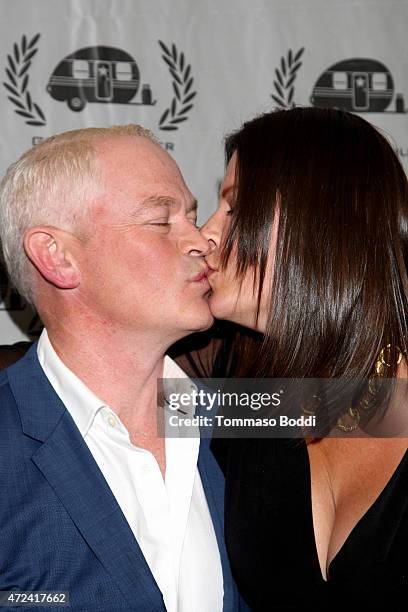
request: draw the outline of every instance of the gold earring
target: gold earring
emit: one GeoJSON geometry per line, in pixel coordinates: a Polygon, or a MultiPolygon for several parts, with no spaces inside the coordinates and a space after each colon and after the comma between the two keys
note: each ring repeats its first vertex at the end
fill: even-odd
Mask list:
{"type": "MultiPolygon", "coordinates": [[[[386,359],[389,355],[391,347],[391,344],[387,344],[380,352],[375,365],[375,369],[378,376],[384,377],[385,372],[386,368],[390,368],[393,364],[388,363],[386,359]],[[386,356],[386,352],[389,354],[386,356]]],[[[401,362],[403,357],[401,350],[397,347],[398,351],[397,364],[398,366],[401,362]]]]}
{"type": "Polygon", "coordinates": [[[351,405],[348,410],[345,414],[338,418],[337,423],[337,427],[342,431],[348,433],[355,431],[358,427],[360,422],[360,414],[358,408],[353,408],[351,405]],[[350,424],[346,424],[343,420],[347,417],[351,418],[352,422],[350,424]]]}
{"type": "MultiPolygon", "coordinates": [[[[380,352],[375,363],[375,375],[369,379],[367,390],[360,399],[358,406],[354,407],[350,406],[347,412],[337,420],[337,427],[342,431],[349,433],[356,430],[360,424],[361,418],[360,409],[366,416],[373,410],[378,393],[378,388],[381,378],[386,378],[387,368],[392,367],[392,364],[388,363],[387,358],[390,354],[391,344],[387,344],[380,352]],[[353,422],[350,424],[343,422],[345,417],[351,418],[353,422]]],[[[403,356],[402,351],[398,347],[397,366],[401,363],[403,356]]]]}
{"type": "Polygon", "coordinates": [[[318,395],[314,394],[312,396],[312,401],[310,405],[306,407],[303,403],[302,406],[302,412],[307,415],[314,416],[315,416],[317,411],[320,406],[322,400],[321,399],[318,395]]]}

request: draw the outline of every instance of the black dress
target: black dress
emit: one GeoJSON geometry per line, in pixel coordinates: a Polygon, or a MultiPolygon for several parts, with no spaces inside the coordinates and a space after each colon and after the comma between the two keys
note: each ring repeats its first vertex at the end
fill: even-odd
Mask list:
{"type": "Polygon", "coordinates": [[[408,611],[408,450],[389,482],[376,500],[352,531],[343,546],[330,564],[327,582],[322,577],[315,543],[312,514],[309,458],[304,440],[262,439],[214,439],[212,448],[226,476],[226,494],[225,519],[226,541],[233,573],[241,593],[253,610],[277,611],[282,610],[359,610],[408,611]]]}

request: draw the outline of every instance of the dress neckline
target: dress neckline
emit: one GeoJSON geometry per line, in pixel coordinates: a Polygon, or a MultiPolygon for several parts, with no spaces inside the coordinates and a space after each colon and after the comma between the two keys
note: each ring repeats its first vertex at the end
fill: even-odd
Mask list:
{"type": "Polygon", "coordinates": [[[356,535],[364,523],[375,510],[378,505],[380,505],[382,500],[386,495],[396,480],[397,481],[405,463],[408,459],[408,447],[402,456],[397,466],[388,481],[375,499],[365,512],[356,523],[353,527],[337,552],[328,564],[326,564],[326,570],[327,580],[323,576],[318,555],[314,525],[312,502],[311,477],[310,459],[305,440],[304,442],[304,452],[305,450],[308,469],[308,509],[311,520],[311,532],[313,544],[315,560],[317,560],[317,565],[322,582],[327,584],[330,580],[330,571],[333,570],[334,565],[338,563],[351,541],[356,535]]]}

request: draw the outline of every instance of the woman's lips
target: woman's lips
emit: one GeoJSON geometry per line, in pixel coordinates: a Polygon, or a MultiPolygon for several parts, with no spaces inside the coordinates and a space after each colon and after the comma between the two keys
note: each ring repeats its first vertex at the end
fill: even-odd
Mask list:
{"type": "Polygon", "coordinates": [[[210,265],[207,277],[208,282],[212,289],[214,289],[214,285],[216,282],[216,276],[214,279],[214,273],[218,272],[217,271],[217,269],[213,268],[210,265]]]}
{"type": "Polygon", "coordinates": [[[213,267],[212,265],[207,262],[208,270],[207,276],[210,276],[212,273],[217,271],[217,268],[213,267]]]}

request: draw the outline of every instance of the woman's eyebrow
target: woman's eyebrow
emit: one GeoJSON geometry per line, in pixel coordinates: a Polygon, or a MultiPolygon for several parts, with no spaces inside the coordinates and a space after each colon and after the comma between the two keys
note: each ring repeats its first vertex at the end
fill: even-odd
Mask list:
{"type": "Polygon", "coordinates": [[[226,197],[230,195],[231,191],[233,194],[234,189],[234,185],[230,185],[230,186],[220,188],[219,196],[220,198],[222,197],[226,199],[226,197]]]}
{"type": "Polygon", "coordinates": [[[191,212],[197,212],[198,206],[198,201],[195,199],[191,201],[191,202],[186,208],[186,212],[187,214],[191,212]]]}

